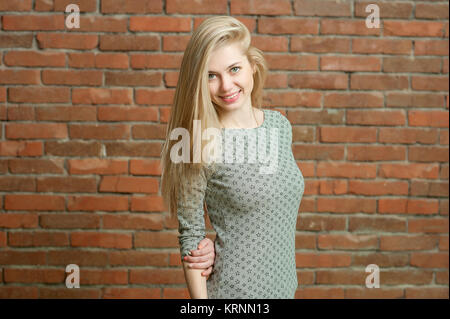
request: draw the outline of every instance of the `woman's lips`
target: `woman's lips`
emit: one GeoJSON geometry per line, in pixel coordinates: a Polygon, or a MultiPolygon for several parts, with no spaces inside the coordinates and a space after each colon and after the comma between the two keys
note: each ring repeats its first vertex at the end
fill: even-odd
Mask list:
{"type": "Polygon", "coordinates": [[[232,95],[237,94],[232,98],[226,98],[222,96],[221,95],[221,99],[227,103],[232,103],[236,101],[239,98],[241,91],[240,89],[237,93],[238,94],[234,93],[230,95],[227,96],[234,96],[232,95]]]}

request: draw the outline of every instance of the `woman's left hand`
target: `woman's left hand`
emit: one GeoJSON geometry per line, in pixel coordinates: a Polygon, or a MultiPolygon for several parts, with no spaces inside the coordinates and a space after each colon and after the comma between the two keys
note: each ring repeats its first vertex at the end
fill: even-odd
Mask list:
{"type": "Polygon", "coordinates": [[[191,256],[188,255],[184,257],[184,261],[188,262],[190,268],[195,269],[206,269],[202,272],[202,276],[209,278],[209,276],[212,272],[213,267],[215,259],[215,250],[213,241],[206,237],[199,242],[198,249],[191,251],[191,256]]]}

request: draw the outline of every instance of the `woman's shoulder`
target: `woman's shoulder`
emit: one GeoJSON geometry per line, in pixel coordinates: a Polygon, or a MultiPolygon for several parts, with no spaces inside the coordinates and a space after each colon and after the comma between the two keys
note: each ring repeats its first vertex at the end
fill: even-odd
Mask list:
{"type": "Polygon", "coordinates": [[[291,128],[291,124],[287,117],[279,111],[277,110],[272,110],[266,109],[265,112],[269,115],[272,120],[272,127],[286,128],[285,127],[291,128]]]}

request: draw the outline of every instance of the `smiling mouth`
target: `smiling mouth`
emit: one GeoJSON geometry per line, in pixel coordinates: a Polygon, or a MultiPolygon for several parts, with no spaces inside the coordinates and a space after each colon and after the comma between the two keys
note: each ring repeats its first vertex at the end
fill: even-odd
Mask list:
{"type": "Polygon", "coordinates": [[[241,90],[238,91],[232,94],[224,96],[220,96],[223,98],[227,99],[234,98],[241,90]]]}

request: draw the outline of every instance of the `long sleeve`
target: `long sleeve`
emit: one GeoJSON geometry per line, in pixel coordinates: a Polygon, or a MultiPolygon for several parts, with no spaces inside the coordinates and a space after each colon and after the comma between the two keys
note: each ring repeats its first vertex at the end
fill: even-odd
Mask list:
{"type": "Polygon", "coordinates": [[[180,181],[185,186],[180,188],[180,195],[177,202],[178,207],[177,212],[179,227],[178,229],[180,234],[178,237],[179,239],[181,259],[188,254],[190,250],[195,250],[202,239],[205,238],[204,202],[207,185],[207,175],[204,168],[202,169],[200,174],[190,181],[180,181]]]}

